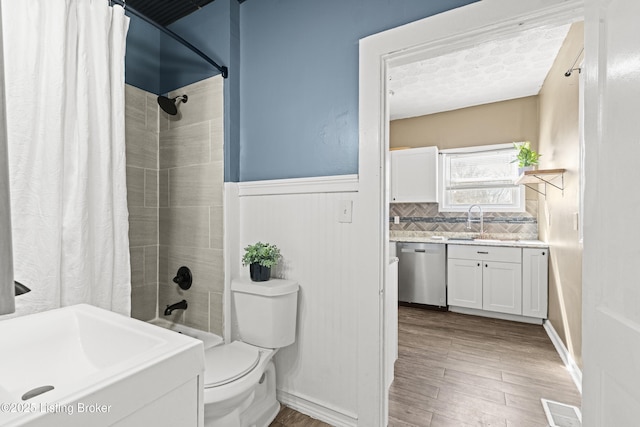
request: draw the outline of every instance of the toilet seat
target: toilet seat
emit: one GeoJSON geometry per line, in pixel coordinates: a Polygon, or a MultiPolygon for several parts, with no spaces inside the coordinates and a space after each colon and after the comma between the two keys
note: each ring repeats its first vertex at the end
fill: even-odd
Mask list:
{"type": "Polygon", "coordinates": [[[246,375],[254,369],[258,364],[260,360],[260,353],[259,349],[240,341],[236,341],[231,343],[211,348],[205,351],[205,366],[204,385],[205,389],[217,387],[234,381],[246,375]]]}

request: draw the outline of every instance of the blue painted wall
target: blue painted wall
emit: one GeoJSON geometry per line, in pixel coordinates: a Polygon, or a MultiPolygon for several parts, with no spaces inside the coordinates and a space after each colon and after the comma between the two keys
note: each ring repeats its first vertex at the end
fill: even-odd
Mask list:
{"type": "MultiPolygon", "coordinates": [[[[239,181],[240,125],[240,35],[239,24],[240,6],[237,0],[215,0],[199,10],[171,24],[169,28],[199,49],[217,63],[228,67],[229,75],[224,84],[224,112],[225,142],[224,147],[225,165],[224,169],[225,181],[239,181]]],[[[160,82],[161,92],[165,93],[203,79],[219,74],[218,70],[201,58],[168,36],[163,35],[161,41],[161,69],[160,82]]]]}
{"type": "MultiPolygon", "coordinates": [[[[225,181],[241,181],[348,174],[358,173],[358,40],[369,35],[470,3],[477,0],[249,0],[240,5],[234,0],[217,0],[169,27],[221,64],[229,66],[230,76],[225,82],[225,181]]],[[[163,93],[217,74],[217,70],[176,42],[154,30],[145,23],[132,19],[127,44],[126,78],[128,83],[155,93],[163,93]],[[155,54],[159,57],[158,65],[152,60],[155,54]]]]}
{"type": "MultiPolygon", "coordinates": [[[[198,11],[171,24],[168,28],[196,47],[220,65],[229,67],[229,76],[224,85],[225,133],[225,181],[239,181],[239,98],[240,94],[239,65],[240,45],[239,36],[239,5],[237,0],[216,0],[198,11]]],[[[127,83],[157,94],[163,94],[195,82],[220,74],[218,70],[183,45],[138,18],[132,15],[127,41],[127,52],[125,64],[125,79],[127,83]]]]}
{"type": "Polygon", "coordinates": [[[241,5],[241,81],[240,113],[241,119],[240,144],[240,181],[358,173],[358,42],[360,38],[450,9],[471,3],[476,0],[442,0],[436,1],[414,0],[249,0],[241,5]]]}
{"type": "Polygon", "coordinates": [[[160,89],[160,31],[154,28],[142,20],[128,13],[127,14],[130,18],[130,23],[127,38],[125,61],[125,79],[126,83],[147,91],[158,94],[160,89]]]}

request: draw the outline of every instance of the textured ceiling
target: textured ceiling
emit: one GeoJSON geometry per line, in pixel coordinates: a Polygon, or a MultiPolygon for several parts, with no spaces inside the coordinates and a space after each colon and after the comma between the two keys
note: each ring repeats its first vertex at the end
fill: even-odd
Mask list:
{"type": "Polygon", "coordinates": [[[548,72],[551,67],[568,32],[570,24],[557,27],[532,29],[525,31],[511,38],[483,43],[472,48],[417,62],[392,68],[390,72],[389,90],[390,114],[392,120],[430,114],[538,94],[548,72]]]}

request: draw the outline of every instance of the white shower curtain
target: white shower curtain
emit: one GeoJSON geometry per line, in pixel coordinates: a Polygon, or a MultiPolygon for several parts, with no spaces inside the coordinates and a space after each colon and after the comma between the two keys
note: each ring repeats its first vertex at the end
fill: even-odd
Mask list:
{"type": "Polygon", "coordinates": [[[16,298],[16,316],[79,303],[88,303],[124,314],[130,314],[130,277],[125,176],[124,69],[125,40],[129,21],[119,6],[110,7],[107,0],[2,0],[9,161],[15,279],[33,290],[16,298]]]}

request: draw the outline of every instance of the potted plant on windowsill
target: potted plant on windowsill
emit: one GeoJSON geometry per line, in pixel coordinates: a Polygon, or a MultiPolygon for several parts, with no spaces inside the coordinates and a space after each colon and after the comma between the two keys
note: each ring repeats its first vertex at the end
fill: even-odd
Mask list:
{"type": "Polygon", "coordinates": [[[517,161],[519,169],[518,171],[520,176],[524,171],[533,170],[538,164],[540,155],[536,151],[532,150],[529,141],[526,141],[521,143],[514,143],[514,147],[518,150],[518,153],[516,159],[512,161],[512,163],[517,161]]]}
{"type": "Polygon", "coordinates": [[[280,251],[277,246],[267,243],[258,242],[245,248],[245,253],[242,259],[243,266],[249,265],[250,269],[250,276],[252,281],[268,281],[270,278],[271,268],[276,265],[281,256],[280,251]]]}

